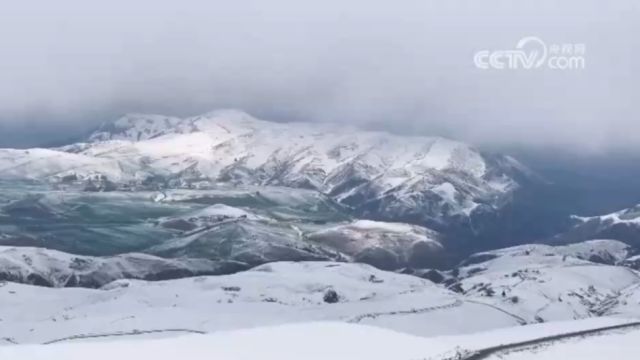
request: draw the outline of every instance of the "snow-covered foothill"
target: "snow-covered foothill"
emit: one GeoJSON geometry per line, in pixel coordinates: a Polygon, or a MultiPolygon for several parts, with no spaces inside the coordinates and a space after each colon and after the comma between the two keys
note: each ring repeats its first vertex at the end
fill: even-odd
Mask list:
{"type": "Polygon", "coordinates": [[[444,261],[444,247],[438,240],[442,237],[439,233],[420,226],[401,223],[394,223],[366,220],[358,220],[348,223],[310,233],[305,236],[310,240],[331,247],[343,253],[353,256],[356,261],[367,262],[383,269],[397,269],[401,267],[411,266],[416,267],[437,266],[444,261]]]}
{"type": "MultiPolygon", "coordinates": [[[[492,304],[522,317],[529,322],[575,319],[616,313],[616,307],[621,303],[620,298],[623,291],[640,284],[640,274],[628,267],[592,262],[605,258],[614,260],[621,259],[626,252],[626,246],[616,241],[594,241],[587,243],[556,247],[545,245],[525,245],[476,254],[470,257],[456,270],[459,280],[452,288],[485,303],[492,304]]],[[[640,306],[632,310],[640,315],[640,306]]]]}
{"type": "Polygon", "coordinates": [[[106,257],[80,256],[43,248],[27,247],[12,247],[0,246],[0,279],[8,281],[52,287],[100,287],[116,280],[125,279],[163,280],[201,275],[212,275],[227,274],[247,269],[247,265],[242,263],[229,261],[215,261],[204,259],[167,259],[140,253],[131,253],[106,257]]]}
{"type": "Polygon", "coordinates": [[[382,271],[367,265],[323,262],[281,263],[264,264],[254,269],[230,275],[211,276],[165,281],[118,280],[100,289],[63,288],[57,289],[7,282],[0,287],[0,338],[8,338],[17,343],[40,343],[77,335],[105,334],[172,329],[207,332],[311,321],[334,321],[379,326],[423,336],[466,333],[522,324],[518,318],[493,307],[474,302],[467,302],[457,294],[417,277],[382,271]],[[335,292],[337,301],[328,296],[331,292],[335,292]]]}

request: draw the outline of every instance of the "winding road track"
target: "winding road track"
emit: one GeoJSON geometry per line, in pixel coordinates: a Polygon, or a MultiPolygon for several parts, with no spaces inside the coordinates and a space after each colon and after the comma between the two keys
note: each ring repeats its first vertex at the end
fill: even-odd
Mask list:
{"type": "Polygon", "coordinates": [[[627,330],[640,329],[640,321],[615,325],[578,331],[560,334],[544,337],[513,343],[499,345],[469,352],[465,354],[460,353],[451,357],[445,358],[442,360],[479,360],[486,359],[492,356],[515,350],[536,346],[572,338],[581,337],[593,336],[612,331],[621,330],[627,330]]]}
{"type": "Polygon", "coordinates": [[[187,329],[157,329],[155,330],[135,330],[127,332],[106,333],[102,334],[82,334],[56,339],[52,340],[42,343],[44,345],[52,344],[67,341],[86,339],[104,338],[111,337],[129,336],[136,335],[152,334],[163,333],[184,333],[201,334],[205,334],[206,332],[197,330],[187,329]]]}

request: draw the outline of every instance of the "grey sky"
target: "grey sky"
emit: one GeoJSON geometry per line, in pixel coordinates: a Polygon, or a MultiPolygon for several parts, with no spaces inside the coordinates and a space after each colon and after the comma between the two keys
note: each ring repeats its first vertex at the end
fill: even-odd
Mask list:
{"type": "Polygon", "coordinates": [[[404,133],[442,134],[483,145],[548,147],[567,146],[580,151],[637,149],[640,144],[640,71],[636,70],[640,52],[640,4],[637,0],[405,1],[233,1],[70,1],[25,1],[4,2],[0,16],[0,146],[16,146],[79,134],[95,124],[125,112],[152,112],[179,115],[193,115],[220,107],[238,107],[265,119],[349,122],[404,133]],[[513,49],[519,39],[532,34],[549,43],[585,43],[586,70],[479,70],[473,66],[473,54],[480,50],[513,49]]]}

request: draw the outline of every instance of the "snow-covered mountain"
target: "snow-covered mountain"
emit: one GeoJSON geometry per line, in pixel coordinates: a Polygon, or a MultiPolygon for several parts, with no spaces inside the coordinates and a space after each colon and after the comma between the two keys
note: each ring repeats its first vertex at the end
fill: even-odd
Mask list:
{"type": "Polygon", "coordinates": [[[120,188],[197,187],[219,182],[248,185],[272,185],[314,189],[328,195],[360,216],[376,219],[419,223],[440,229],[467,219],[469,215],[493,212],[509,201],[511,193],[519,187],[519,182],[533,176],[526,168],[510,157],[484,154],[463,143],[436,137],[397,136],[382,132],[364,131],[342,126],[305,123],[278,123],[262,121],[240,111],[225,110],[188,118],[178,118],[155,115],[128,115],[102,126],[84,142],[53,149],[0,150],[0,179],[34,179],[65,183],[82,182],[88,190],[106,190],[120,188]]]}
{"type": "Polygon", "coordinates": [[[73,255],[58,251],[41,248],[25,247],[10,247],[0,246],[0,280],[52,287],[93,287],[97,288],[119,279],[130,279],[161,280],[203,275],[213,275],[228,274],[247,269],[246,264],[230,261],[215,261],[199,258],[165,259],[146,254],[138,254],[132,253],[109,257],[94,257],[73,255]]]}
{"type": "Polygon", "coordinates": [[[640,250],[640,205],[636,205],[613,213],[600,216],[586,217],[572,216],[575,222],[574,226],[565,232],[555,236],[552,241],[556,243],[572,243],[586,240],[603,238],[620,240],[640,250]]]}

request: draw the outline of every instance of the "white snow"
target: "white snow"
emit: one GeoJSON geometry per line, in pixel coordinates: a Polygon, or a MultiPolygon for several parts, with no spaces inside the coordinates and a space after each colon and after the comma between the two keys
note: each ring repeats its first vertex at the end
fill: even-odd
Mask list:
{"type": "MultiPolygon", "coordinates": [[[[396,255],[399,266],[407,265],[413,254],[418,253],[427,256],[427,252],[431,253],[433,258],[437,258],[444,249],[443,245],[439,242],[440,234],[424,227],[402,223],[395,223],[365,220],[358,220],[309,233],[306,237],[310,240],[330,247],[350,256],[354,256],[373,249],[383,249],[396,255]]],[[[425,262],[432,260],[425,258],[425,262]]]]}
{"type": "Polygon", "coordinates": [[[86,155],[69,153],[47,149],[34,148],[26,150],[0,149],[0,178],[7,179],[44,179],[52,177],[63,177],[67,175],[76,175],[82,178],[87,178],[97,174],[101,174],[106,176],[113,180],[122,180],[126,178],[125,174],[117,161],[103,158],[98,158],[86,155]]]}
{"type": "MultiPolygon", "coordinates": [[[[483,253],[474,258],[481,260],[486,257],[482,262],[468,264],[460,269],[462,278],[461,285],[467,295],[472,296],[485,303],[498,306],[522,317],[529,321],[552,321],[583,318],[599,314],[616,314],[620,301],[621,293],[626,289],[640,284],[640,273],[626,267],[599,264],[580,259],[581,256],[588,257],[594,253],[590,249],[599,249],[601,253],[609,249],[615,254],[624,248],[618,241],[597,241],[563,247],[555,247],[544,245],[525,245],[483,253]]],[[[640,307],[631,308],[629,313],[639,314],[640,307]]]]}
{"type": "Polygon", "coordinates": [[[456,190],[455,187],[450,183],[446,182],[433,187],[431,190],[441,196],[447,201],[451,203],[455,203],[456,190]]]}
{"type": "MultiPolygon", "coordinates": [[[[331,359],[339,360],[436,359],[460,358],[455,355],[493,346],[518,342],[580,330],[587,330],[625,322],[609,321],[584,321],[568,323],[554,323],[513,328],[470,335],[425,338],[375,327],[331,322],[317,322],[272,326],[221,332],[203,335],[189,335],[160,339],[130,338],[122,340],[118,337],[72,341],[50,345],[25,345],[0,347],[0,358],[7,359],[36,360],[84,360],[88,358],[99,360],[152,358],[156,360],[173,360],[179,358],[194,360],[203,359],[250,360],[258,358],[266,360],[331,359]]],[[[595,336],[571,338],[491,355],[488,359],[601,359],[613,356],[617,359],[636,359],[637,342],[640,338],[638,328],[625,331],[606,332],[595,336]]]]}
{"type": "Polygon", "coordinates": [[[556,246],[555,249],[559,254],[572,256],[587,260],[592,256],[596,255],[604,259],[610,258],[615,263],[617,263],[628,258],[632,252],[632,248],[625,243],[617,240],[596,239],[562,246],[556,246]]]}
{"type": "Polygon", "coordinates": [[[605,215],[590,217],[573,216],[574,219],[584,222],[595,220],[599,220],[603,222],[607,223],[611,225],[616,224],[627,224],[640,225],[640,205],[636,205],[636,206],[605,215]]]}
{"type": "Polygon", "coordinates": [[[5,359],[38,360],[84,360],[88,358],[99,360],[152,358],[156,360],[173,360],[177,359],[202,360],[220,359],[229,360],[286,360],[367,359],[365,360],[412,359],[418,358],[433,350],[433,343],[423,338],[374,327],[341,323],[322,322],[277,326],[215,333],[208,335],[194,335],[158,340],[88,342],[41,346],[24,346],[0,347],[0,358],[5,359]]]}
{"type": "MultiPolygon", "coordinates": [[[[24,179],[29,178],[50,180],[73,174],[85,179],[92,174],[102,174],[112,181],[126,182],[139,181],[153,175],[172,177],[188,183],[220,180],[255,185],[273,184],[297,187],[310,186],[327,194],[352,178],[351,173],[355,172],[370,182],[371,199],[392,191],[397,194],[397,207],[411,207],[413,195],[431,189],[444,197],[452,213],[469,214],[476,205],[474,198],[491,196],[500,197],[511,191],[514,181],[504,175],[486,176],[488,166],[480,153],[466,144],[436,137],[398,136],[382,132],[365,131],[337,125],[304,123],[277,123],[262,121],[240,111],[222,110],[194,117],[181,119],[156,115],[132,114],[106,125],[91,136],[88,143],[73,144],[54,150],[37,149],[23,150],[0,150],[0,178],[24,179]],[[443,171],[450,175],[450,169],[461,174],[455,181],[444,183],[438,179],[443,171]]],[[[333,194],[336,199],[343,199],[357,192],[358,188],[346,188],[340,193],[333,194]]]]}
{"type": "Polygon", "coordinates": [[[30,247],[16,247],[0,246],[0,272],[11,280],[26,282],[31,276],[38,276],[47,282],[49,286],[62,287],[80,277],[90,278],[97,286],[122,278],[137,278],[144,279],[168,271],[189,271],[193,273],[212,273],[216,268],[216,263],[206,259],[167,259],[140,253],[130,253],[107,257],[80,256],[50,249],[30,247]]]}
{"type": "Polygon", "coordinates": [[[412,232],[417,230],[415,229],[420,229],[420,227],[404,223],[397,223],[385,222],[369,220],[356,220],[350,224],[350,226],[358,229],[365,230],[377,230],[395,232],[412,232]]]}
{"type": "Polygon", "coordinates": [[[633,360],[637,359],[638,340],[640,342],[640,331],[636,330],[630,331],[626,331],[616,332],[584,338],[569,339],[526,349],[520,349],[488,357],[489,360],[551,360],[564,359],[597,360],[612,358],[622,360],[633,360]]]}
{"type": "Polygon", "coordinates": [[[455,334],[518,325],[518,319],[492,307],[472,302],[467,302],[458,295],[420,278],[381,271],[366,265],[317,262],[267,264],[251,270],[231,275],[203,277],[167,281],[149,282],[137,280],[119,280],[101,289],[47,288],[11,283],[7,283],[0,287],[0,338],[9,338],[18,343],[40,343],[75,335],[173,329],[187,329],[207,332],[311,321],[338,321],[375,325],[379,323],[391,329],[422,335],[455,334]],[[339,294],[339,303],[324,303],[324,293],[332,288],[339,294]]]}
{"type": "MultiPolygon", "coordinates": [[[[484,260],[462,267],[460,271],[463,294],[454,293],[423,279],[379,270],[367,265],[324,262],[282,262],[266,264],[242,273],[164,281],[118,280],[98,289],[56,289],[9,283],[0,284],[0,337],[5,345],[15,344],[58,343],[46,346],[0,346],[0,358],[71,360],[91,352],[109,359],[138,355],[175,358],[177,348],[181,356],[191,359],[205,358],[246,359],[259,357],[266,359],[332,358],[339,359],[417,359],[424,358],[441,359],[492,346],[629,322],[640,315],[640,275],[629,268],[597,264],[578,258],[592,255],[591,248],[622,253],[625,249],[616,242],[599,240],[568,247],[527,245],[483,253],[484,260]],[[338,293],[338,303],[326,303],[323,298],[330,289],[338,293]],[[484,292],[487,286],[495,290],[491,297],[484,292]],[[191,332],[204,332],[208,335],[184,335],[191,332]],[[544,324],[520,326],[542,320],[544,324]],[[591,318],[600,315],[617,316],[591,318]]],[[[544,357],[583,355],[576,347],[588,344],[606,345],[597,339],[616,336],[611,342],[623,348],[632,340],[618,331],[581,339],[571,339],[499,354],[505,359],[539,353],[544,357]]],[[[387,228],[386,224],[360,223],[366,229],[387,228]]]]}
{"type": "Polygon", "coordinates": [[[189,214],[185,215],[185,217],[218,217],[216,216],[233,218],[246,217],[259,218],[253,215],[249,212],[242,209],[222,204],[215,204],[202,209],[201,209],[189,214]]]}

